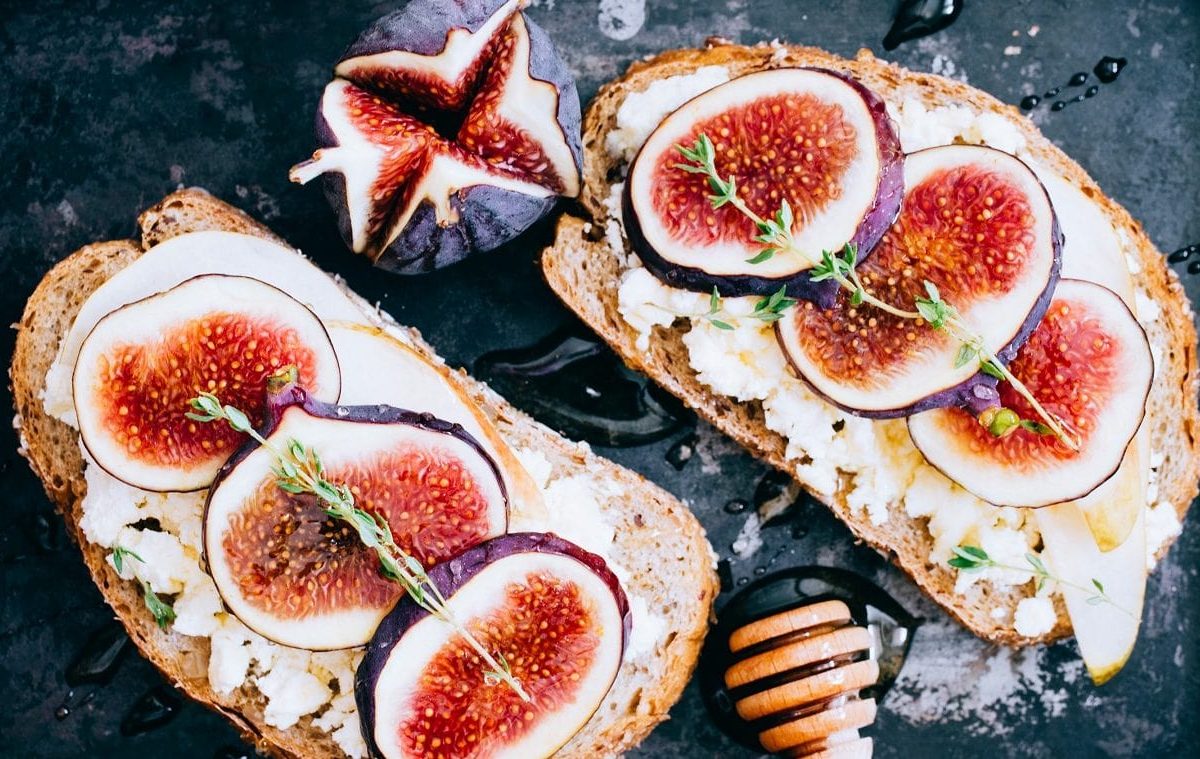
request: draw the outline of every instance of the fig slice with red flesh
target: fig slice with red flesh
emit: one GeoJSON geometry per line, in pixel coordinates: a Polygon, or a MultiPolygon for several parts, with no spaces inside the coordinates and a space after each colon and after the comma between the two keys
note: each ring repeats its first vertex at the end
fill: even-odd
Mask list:
{"type": "MultiPolygon", "coordinates": [[[[959,409],[940,409],[910,417],[908,424],[913,442],[931,464],[978,497],[996,505],[1040,507],[1081,498],[1109,479],[1117,470],[1142,421],[1153,374],[1153,361],[1147,336],[1120,297],[1100,285],[1084,281],[1061,279],[1047,314],[1008,367],[1049,411],[1064,421],[1081,443],[1075,452],[1054,437],[1019,428],[1000,439],[989,434],[973,419],[959,409]]],[[[1000,386],[1001,403],[1027,418],[1036,418],[1026,401],[1005,383],[1000,386]]]]}
{"type": "MultiPolygon", "coordinates": [[[[205,505],[203,545],[208,568],[226,605],[245,624],[270,640],[300,649],[329,650],[363,645],[403,592],[399,584],[381,575],[378,554],[363,544],[353,528],[327,515],[321,502],[311,494],[291,494],[278,487],[273,452],[252,442],[230,458],[214,482],[205,505]]],[[[476,440],[459,425],[432,416],[384,405],[352,406],[328,404],[312,399],[302,387],[292,384],[268,395],[268,415],[261,434],[281,451],[296,440],[320,456],[327,481],[350,488],[358,507],[387,521],[398,546],[429,568],[507,529],[507,495],[497,467],[476,440]]]]}
{"type": "Polygon", "coordinates": [[[513,533],[482,544],[431,570],[430,577],[447,599],[450,613],[490,651],[500,652],[531,701],[526,702],[505,683],[486,684],[482,662],[453,628],[407,599],[401,601],[379,627],[356,674],[356,696],[363,732],[374,756],[392,758],[433,755],[445,757],[548,757],[579,731],[601,704],[618,672],[632,623],[627,600],[618,580],[602,559],[550,533],[513,533]]]}
{"type": "Polygon", "coordinates": [[[799,249],[820,259],[821,251],[840,251],[848,242],[856,245],[862,258],[870,253],[898,212],[903,192],[902,157],[898,137],[881,99],[849,76],[821,69],[785,68],[744,75],[699,95],[672,113],[653,131],[632,163],[626,185],[624,221],[628,239],[648,269],[671,286],[707,292],[715,287],[724,295],[769,294],[786,284],[791,295],[828,304],[837,286],[831,281],[812,283],[808,271],[814,263],[805,256],[777,254],[759,263],[750,263],[765,246],[754,239],[759,233],[753,222],[730,204],[714,209],[709,201],[712,189],[704,175],[682,171],[679,145],[691,147],[703,132],[715,146],[715,166],[724,179],[734,178],[740,199],[759,217],[772,219],[786,198],[795,216],[792,231],[799,249]]]}
{"type": "Polygon", "coordinates": [[[375,22],[337,64],[334,80],[325,88],[317,114],[318,149],[311,160],[293,167],[290,178],[302,184],[326,174],[326,190],[349,248],[398,273],[418,273],[448,265],[474,252],[490,250],[517,236],[554,207],[558,197],[578,195],[582,162],[579,102],[573,79],[545,33],[520,12],[525,2],[489,0],[468,4],[431,0],[411,0],[404,8],[375,22]]]}
{"type": "Polygon", "coordinates": [[[156,491],[192,491],[207,488],[224,462],[246,438],[232,429],[201,425],[187,418],[189,399],[201,391],[211,391],[243,409],[256,424],[264,421],[264,392],[269,377],[283,366],[293,365],[316,396],[336,401],[340,391],[340,367],[324,325],[308,308],[279,289],[249,277],[202,274],[167,290],[120,307],[98,320],[80,346],[72,378],[74,405],[82,441],[91,458],[111,475],[141,489],[156,491]]]}
{"type": "Polygon", "coordinates": [[[342,404],[382,403],[433,414],[439,418],[459,424],[482,446],[500,469],[512,511],[527,517],[544,517],[546,513],[541,492],[494,424],[473,400],[449,377],[450,369],[434,363],[381,328],[343,322],[332,322],[327,325],[343,371],[342,404]]]}
{"type": "MultiPolygon", "coordinates": [[[[954,145],[913,152],[905,160],[905,199],[900,214],[870,257],[856,266],[866,291],[894,307],[914,312],[916,299],[928,297],[925,282],[935,285],[944,301],[956,309],[967,329],[981,338],[983,346],[1007,362],[1045,313],[1061,267],[1062,237],[1047,194],[1031,170],[1014,156],[984,146],[954,145]]],[[[818,393],[848,412],[875,418],[901,417],[932,408],[963,405],[977,412],[997,404],[996,379],[977,373],[978,361],[959,361],[961,341],[918,320],[893,316],[870,304],[854,305],[850,293],[842,289],[829,310],[802,303],[776,323],[776,336],[794,371],[818,393]]]]}

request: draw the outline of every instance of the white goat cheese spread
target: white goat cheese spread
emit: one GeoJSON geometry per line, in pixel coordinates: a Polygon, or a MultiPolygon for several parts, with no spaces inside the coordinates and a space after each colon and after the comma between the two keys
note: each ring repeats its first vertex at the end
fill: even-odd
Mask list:
{"type": "MultiPolygon", "coordinates": [[[[607,203],[606,240],[623,267],[618,294],[618,312],[637,333],[637,348],[647,350],[654,327],[672,325],[682,313],[691,325],[682,338],[699,381],[715,392],[743,402],[761,401],[766,426],[786,438],[788,459],[799,460],[798,471],[816,491],[830,495],[843,485],[843,474],[853,474],[846,500],[851,508],[865,513],[874,525],[887,523],[890,509],[900,504],[907,516],[923,520],[934,542],[928,562],[943,565],[956,545],[979,544],[997,562],[1024,567],[1040,541],[1035,516],[1020,509],[994,507],[971,494],[926,463],[909,438],[904,420],[872,421],[847,414],[820,398],[790,372],[770,326],[753,319],[737,319],[751,312],[757,298],[727,298],[722,301],[734,329],[719,329],[701,317],[709,308],[709,295],[668,287],[650,273],[628,249],[620,215],[620,183],[607,203]]],[[[1017,155],[1031,165],[1047,187],[1068,240],[1078,248],[1105,249],[1134,266],[1129,239],[1115,231],[1100,208],[1079,191],[1029,156],[1023,132],[1003,116],[959,106],[927,107],[915,97],[887,104],[905,152],[961,141],[987,145],[1017,155]]],[[[616,114],[617,127],[605,144],[611,156],[629,162],[658,123],[677,105],[728,79],[706,68],[694,73],[657,80],[646,91],[629,95],[616,114]]],[[[1148,494],[1147,545],[1149,563],[1165,541],[1180,531],[1170,503],[1154,504],[1153,486],[1148,494]]],[[[978,572],[959,572],[955,590],[964,594],[980,581],[1002,586],[1024,585],[1032,580],[1033,573],[991,568],[978,572]]],[[[1013,623],[1020,635],[1037,636],[1055,615],[1048,600],[1026,599],[1025,611],[1013,623]]],[[[1146,325],[1158,319],[1159,306],[1141,290],[1135,293],[1139,319],[1146,325]]]]}

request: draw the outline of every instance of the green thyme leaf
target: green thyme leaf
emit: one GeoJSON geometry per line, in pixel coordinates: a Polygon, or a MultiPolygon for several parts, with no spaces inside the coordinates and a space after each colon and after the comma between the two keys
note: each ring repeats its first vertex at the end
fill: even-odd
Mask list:
{"type": "Polygon", "coordinates": [[[734,326],[724,321],[719,320],[715,319],[711,319],[710,322],[713,326],[719,329],[729,331],[734,330],[734,326]]]}
{"type": "Polygon", "coordinates": [[[119,574],[123,573],[124,560],[126,557],[134,559],[141,563],[145,563],[144,559],[131,550],[116,544],[112,551],[112,561],[115,568],[119,574]]]}
{"type": "Polygon", "coordinates": [[[714,285],[709,301],[709,310],[708,314],[710,315],[718,313],[721,309],[722,305],[721,297],[719,293],[718,288],[714,285]]]}
{"type": "Polygon", "coordinates": [[[977,349],[972,345],[964,342],[960,347],[955,359],[954,368],[961,368],[977,357],[978,353],[977,349]]]}
{"type": "Polygon", "coordinates": [[[855,307],[860,306],[865,298],[865,291],[861,288],[857,288],[852,293],[850,297],[850,304],[855,307]]]}
{"type": "Polygon", "coordinates": [[[985,361],[980,364],[980,371],[985,374],[1000,380],[1007,379],[1003,370],[995,361],[985,361]]]}
{"type": "Polygon", "coordinates": [[[752,265],[762,263],[771,259],[777,251],[777,249],[772,247],[768,247],[755,256],[749,259],[746,259],[745,262],[752,265]]]}
{"type": "Polygon", "coordinates": [[[1094,587],[1102,594],[1106,593],[1105,589],[1102,583],[1097,579],[1093,578],[1091,582],[1094,587]]]}
{"type": "Polygon", "coordinates": [[[143,599],[146,607],[154,617],[160,629],[165,630],[176,618],[176,614],[172,606],[163,600],[153,591],[149,582],[142,581],[143,599]]]}
{"type": "Polygon", "coordinates": [[[1021,428],[1039,435],[1055,435],[1054,431],[1046,424],[1033,420],[1023,419],[1018,423],[1021,428]]]}

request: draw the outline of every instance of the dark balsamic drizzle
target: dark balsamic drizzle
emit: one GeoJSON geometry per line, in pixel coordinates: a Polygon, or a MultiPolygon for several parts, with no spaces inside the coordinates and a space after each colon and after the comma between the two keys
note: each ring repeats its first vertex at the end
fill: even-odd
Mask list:
{"type": "Polygon", "coordinates": [[[163,684],[150,689],[134,703],[121,721],[120,728],[121,734],[128,737],[144,733],[162,726],[174,719],[184,705],[183,697],[171,686],[163,684]]]}
{"type": "Polygon", "coordinates": [[[1170,264],[1181,263],[1200,252],[1200,243],[1196,243],[1181,248],[1168,255],[1167,259],[1170,264]]]}
{"type": "Polygon", "coordinates": [[[949,26],[956,20],[963,8],[963,0],[902,0],[892,25],[882,42],[885,50],[893,50],[902,43],[932,34],[949,26]]]}
{"type": "MultiPolygon", "coordinates": [[[[781,570],[757,579],[735,595],[718,613],[718,623],[710,632],[700,659],[698,680],[703,700],[710,715],[720,729],[742,745],[761,752],[756,730],[737,715],[734,702],[724,684],[724,672],[735,658],[728,646],[729,635],[736,629],[751,621],[789,609],[828,599],[842,599],[850,609],[854,623],[868,628],[872,636],[872,655],[879,665],[880,675],[877,684],[863,691],[862,697],[881,699],[891,687],[903,666],[915,633],[922,620],[910,614],[892,597],[876,585],[858,574],[840,568],[809,566],[781,570]]],[[[756,575],[764,575],[765,569],[760,567],[755,570],[756,575]]],[[[747,578],[740,578],[737,585],[746,585],[747,578]]]]}
{"type": "Polygon", "coordinates": [[[131,644],[129,637],[122,626],[114,621],[107,623],[93,632],[65,671],[65,679],[68,685],[73,687],[88,683],[106,684],[112,680],[131,644]]]}
{"type": "MultiPolygon", "coordinates": [[[[1062,94],[1065,88],[1076,88],[1084,86],[1090,80],[1087,72],[1079,71],[1070,76],[1066,84],[1048,89],[1040,96],[1033,94],[1026,96],[1020,101],[1019,106],[1024,111],[1032,110],[1044,102],[1053,101],[1048,108],[1053,112],[1060,112],[1070,104],[1082,102],[1097,95],[1101,88],[1097,85],[1091,85],[1083,93],[1059,100],[1053,100],[1062,94]]],[[[1093,68],[1093,73],[1102,84],[1109,84],[1115,81],[1128,61],[1124,58],[1105,56],[1093,68]]]]}
{"type": "Polygon", "coordinates": [[[677,400],[660,390],[645,377],[628,369],[600,340],[579,325],[556,332],[531,347],[490,352],[476,360],[474,373],[523,410],[569,437],[604,446],[634,446],[662,439],[693,419],[677,400]]]}
{"type": "Polygon", "coordinates": [[[1194,261],[1189,264],[1187,268],[1187,273],[1190,275],[1194,275],[1200,273],[1200,261],[1194,261]]]}
{"type": "Polygon", "coordinates": [[[732,499],[725,504],[723,508],[726,513],[731,514],[741,514],[749,508],[749,503],[742,499],[732,499]]]}

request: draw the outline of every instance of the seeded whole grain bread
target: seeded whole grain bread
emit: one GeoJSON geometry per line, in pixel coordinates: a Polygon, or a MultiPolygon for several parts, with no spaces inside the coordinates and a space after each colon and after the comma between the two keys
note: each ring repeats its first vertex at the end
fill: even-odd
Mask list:
{"type": "MultiPolygon", "coordinates": [[[[105,559],[107,550],[88,542],[79,527],[85,484],[77,431],[44,413],[41,393],[61,335],[65,334],[82,304],[100,284],[157,243],[187,232],[210,230],[241,232],[283,242],[249,216],[197,188],[174,193],[140,216],[141,240],[121,240],[87,245],[52,268],[30,298],[21,321],[10,374],[22,440],[22,451],[62,514],[95,582],[141,652],[186,694],[224,714],[259,750],[278,757],[336,757],[344,755],[327,733],[313,726],[310,715],[286,731],[265,724],[263,698],[249,682],[225,697],[211,690],[206,673],[210,639],[160,631],[144,605],[136,583],[121,580],[105,559]]],[[[565,439],[515,409],[480,382],[447,367],[444,375],[470,395],[511,445],[542,450],[557,471],[566,470],[619,486],[626,495],[617,508],[607,508],[617,530],[612,558],[630,573],[627,589],[646,599],[651,612],[664,619],[666,634],[652,653],[624,663],[610,692],[586,726],[557,755],[564,757],[616,756],[637,744],[666,716],[692,673],[708,624],[717,587],[712,551],[697,520],[679,501],[645,479],[565,439]]],[[[415,330],[405,330],[427,359],[436,355],[415,330]]]]}
{"type": "MultiPolygon", "coordinates": [[[[633,64],[624,75],[602,87],[584,116],[584,184],[581,199],[586,218],[567,215],[560,219],[554,243],[543,253],[542,268],[550,287],[632,367],[647,374],[714,425],[767,462],[808,485],[794,461],[785,458],[785,438],[767,428],[760,403],[742,403],[715,393],[698,381],[681,338],[688,326],[680,320],[671,328],[656,327],[648,351],[637,350],[636,332],[618,313],[619,262],[602,237],[611,185],[623,179],[621,160],[606,152],[606,135],[615,128],[617,111],[628,94],[646,89],[652,82],[714,64],[728,68],[731,78],[754,71],[789,66],[814,66],[847,71],[886,100],[919,99],[926,108],[955,104],[1003,116],[1020,130],[1037,159],[1099,203],[1115,229],[1123,229],[1132,241],[1141,271],[1136,282],[1161,306],[1161,317],[1146,330],[1162,357],[1150,395],[1147,418],[1153,449],[1165,457],[1158,471],[1159,499],[1173,503],[1181,520],[1195,496],[1200,475],[1200,419],[1197,412],[1196,334],[1190,304],[1177,278],[1139,225],[1121,206],[1105,196],[1083,169],[1047,140],[1030,121],[1013,108],[966,84],[937,76],[913,72],[879,60],[864,49],[851,61],[814,48],[772,44],[746,47],[711,38],[703,49],[674,50],[633,64]]],[[[969,597],[954,593],[955,575],[945,567],[928,563],[932,540],[922,521],[907,517],[899,504],[891,503],[888,523],[875,526],[866,515],[846,506],[850,475],[842,474],[840,491],[826,504],[860,538],[899,566],[936,602],[976,635],[1001,644],[1018,645],[1055,640],[1071,634],[1062,598],[1056,597],[1058,620],[1052,631],[1036,639],[1019,636],[1008,621],[990,616],[994,606],[1012,609],[1025,592],[979,584],[980,592],[969,597]]]]}

